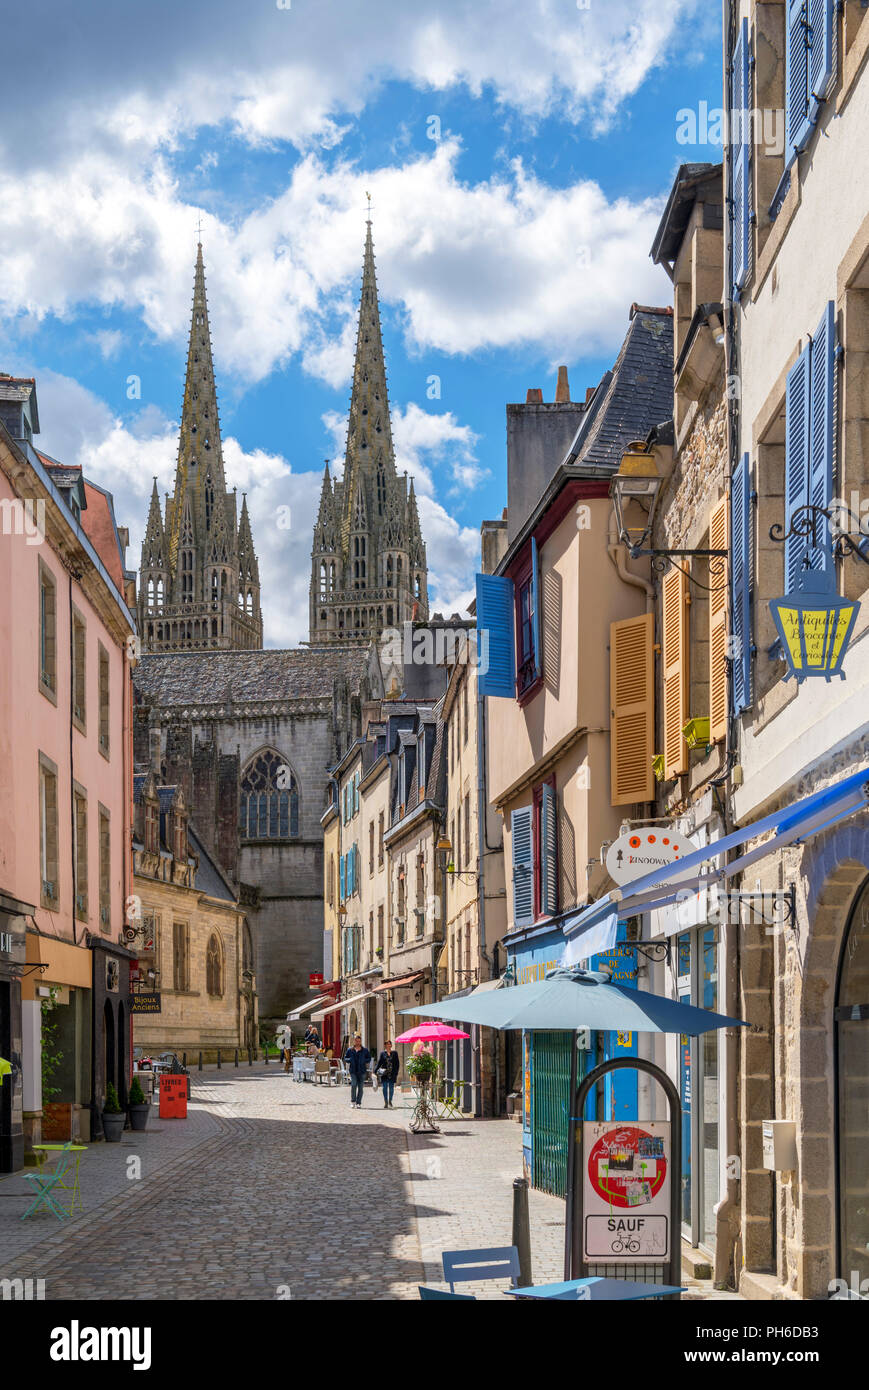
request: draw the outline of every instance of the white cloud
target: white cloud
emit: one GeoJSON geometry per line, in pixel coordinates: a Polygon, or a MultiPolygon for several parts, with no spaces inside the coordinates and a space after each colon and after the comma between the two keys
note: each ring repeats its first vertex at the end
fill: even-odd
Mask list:
{"type": "Polygon", "coordinates": [[[432,468],[437,465],[448,469],[451,480],[464,491],[472,489],[489,473],[478,464],[475,452],[479,437],[469,426],[460,424],[452,412],[429,413],[411,401],[404,409],[392,408],[393,439],[398,472],[406,471],[414,477],[417,492],[429,496],[433,494],[432,468]]]}

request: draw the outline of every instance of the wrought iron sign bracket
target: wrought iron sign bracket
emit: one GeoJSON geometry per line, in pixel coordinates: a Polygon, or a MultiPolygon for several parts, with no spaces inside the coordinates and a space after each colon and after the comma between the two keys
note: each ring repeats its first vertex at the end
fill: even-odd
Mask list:
{"type": "Polygon", "coordinates": [[[869,534],[862,531],[858,520],[854,532],[841,529],[841,523],[847,517],[849,526],[855,526],[855,519],[849,508],[840,503],[835,509],[806,504],[793,512],[787,531],[783,524],[776,524],[769,528],[770,540],[782,544],[795,537],[807,540],[813,548],[821,548],[826,543],[823,537],[823,522],[829,523],[833,557],[838,560],[853,555],[869,565],[869,534]]]}
{"type": "Polygon", "coordinates": [[[668,938],[659,942],[635,942],[629,943],[635,950],[643,955],[645,959],[657,963],[665,960],[669,967],[672,962],[672,940],[668,938]]]}

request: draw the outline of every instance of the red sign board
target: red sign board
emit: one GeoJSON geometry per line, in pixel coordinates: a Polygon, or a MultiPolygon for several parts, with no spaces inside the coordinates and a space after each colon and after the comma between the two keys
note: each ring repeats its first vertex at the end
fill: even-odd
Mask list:
{"type": "Polygon", "coordinates": [[[184,1075],[173,1075],[163,1073],[160,1078],[159,1089],[159,1118],[187,1118],[187,1093],[188,1077],[184,1075]]]}
{"type": "Polygon", "coordinates": [[[321,973],[311,973],[309,976],[309,986],[313,988],[321,986],[324,982],[324,975],[321,973]]]}

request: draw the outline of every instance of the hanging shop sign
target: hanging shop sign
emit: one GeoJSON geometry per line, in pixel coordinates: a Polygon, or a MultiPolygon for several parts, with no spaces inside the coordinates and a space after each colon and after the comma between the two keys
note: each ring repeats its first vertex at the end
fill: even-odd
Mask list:
{"type": "MultiPolygon", "coordinates": [[[[623,885],[669,865],[677,865],[679,860],[696,851],[698,847],[692,841],[665,827],[649,826],[634,828],[622,835],[611,844],[606,855],[606,869],[615,883],[623,885]]],[[[679,882],[679,873],[675,872],[666,882],[679,882]]]]}
{"type": "Polygon", "coordinates": [[[161,1014],[161,994],[157,992],[147,992],[139,991],[131,994],[131,1012],[135,1014],[161,1014]]]}
{"type": "Polygon", "coordinates": [[[583,1261],[666,1262],[670,1256],[670,1125],[667,1121],[636,1124],[585,1121],[583,1125],[583,1261]]]}

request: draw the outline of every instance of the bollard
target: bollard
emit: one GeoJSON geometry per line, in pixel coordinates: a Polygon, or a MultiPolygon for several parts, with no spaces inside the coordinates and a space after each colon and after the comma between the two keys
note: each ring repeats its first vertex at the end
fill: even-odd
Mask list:
{"type": "Polygon", "coordinates": [[[528,1180],[523,1177],[513,1180],[513,1205],[512,1244],[517,1248],[520,1268],[519,1282],[521,1287],[529,1287],[533,1284],[532,1271],[528,1193],[528,1180]]]}
{"type": "Polygon", "coordinates": [[[187,1064],[187,1054],[185,1050],[182,1055],[182,1065],[186,1070],[187,1064]]]}
{"type": "Polygon", "coordinates": [[[200,1050],[198,1058],[198,1070],[201,1072],[203,1068],[202,1052],[200,1050]]]}
{"type": "Polygon", "coordinates": [[[248,1045],[248,1065],[252,1067],[252,1048],[248,1045]]]}
{"type": "Polygon", "coordinates": [[[217,1069],[221,1069],[221,1053],[218,1048],[217,1055],[217,1069]]]}
{"type": "Polygon", "coordinates": [[[237,1047],[234,1053],[234,1064],[235,1068],[238,1068],[239,1062],[239,1052],[237,1047]]]}
{"type": "Polygon", "coordinates": [[[269,1061],[269,1053],[268,1044],[266,1044],[263,1049],[264,1053],[264,1058],[266,1066],[269,1061]]]}

